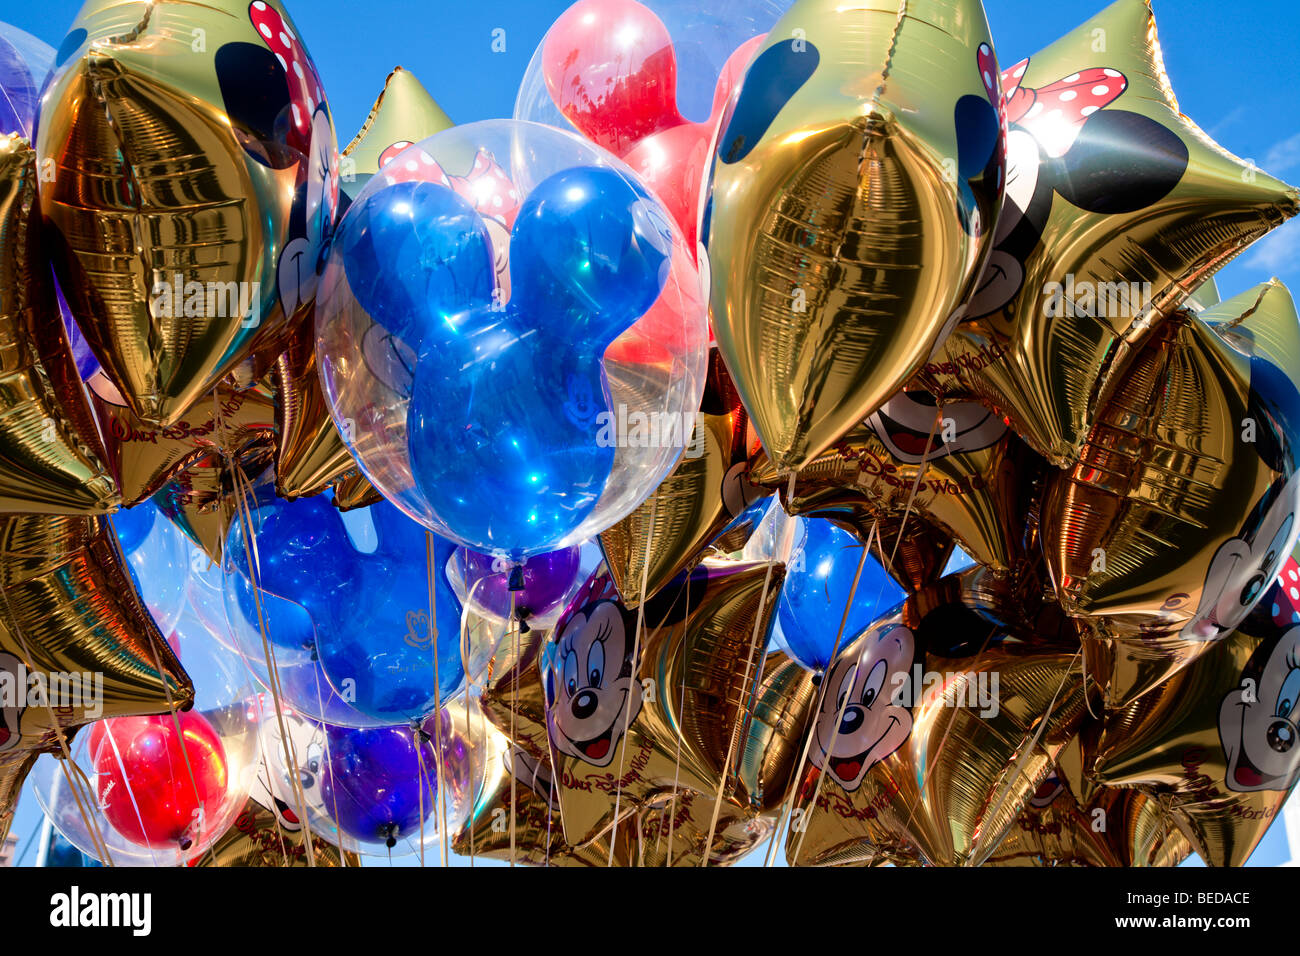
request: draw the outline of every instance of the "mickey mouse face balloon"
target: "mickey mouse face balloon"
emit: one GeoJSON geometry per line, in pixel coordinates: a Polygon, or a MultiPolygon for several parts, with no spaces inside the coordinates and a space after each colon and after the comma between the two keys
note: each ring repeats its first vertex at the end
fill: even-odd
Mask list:
{"type": "Polygon", "coordinates": [[[1103,405],[1076,467],[1050,475],[1043,506],[1043,549],[1062,604],[1069,613],[1085,619],[1110,648],[1107,660],[1095,662],[1113,706],[1143,693],[1237,627],[1258,602],[1300,533],[1295,514],[1300,504],[1300,464],[1296,444],[1300,418],[1297,360],[1300,355],[1300,325],[1290,296],[1280,284],[1268,284],[1192,317],[1183,312],[1167,320],[1129,368],[1110,402],[1103,405]]]}
{"type": "Polygon", "coordinates": [[[1170,312],[1222,262],[1296,213],[1298,192],[1221,149],[1180,112],[1162,62],[1152,12],[1148,0],[1120,0],[1060,40],[1002,73],[1007,123],[1007,189],[990,258],[956,332],[927,368],[957,391],[965,387],[996,407],[1035,449],[1060,466],[1077,460],[1098,408],[1153,325],[1170,312]]]}
{"type": "Polygon", "coordinates": [[[338,157],[333,122],[317,71],[279,0],[207,0],[197,3],[90,0],[61,47],[56,71],[41,103],[37,151],[49,172],[41,209],[53,228],[56,264],[73,312],[106,373],[141,420],[171,425],[224,375],[253,357],[241,376],[257,379],[278,353],[285,332],[313,302],[321,260],[338,208],[338,157]]]}
{"type": "Polygon", "coordinates": [[[947,0],[916,5],[900,20],[897,4],[883,0],[845,5],[829,0],[799,0],[778,22],[753,58],[719,132],[702,233],[712,266],[712,315],[718,344],[771,460],[781,472],[801,468],[855,424],[874,412],[914,374],[949,329],[955,311],[968,296],[989,249],[1004,184],[1001,91],[987,24],[979,0],[947,0]]]}
{"type": "Polygon", "coordinates": [[[635,175],[618,161],[575,136],[534,124],[492,121],[455,127],[399,151],[383,165],[346,213],[333,245],[317,316],[317,351],[324,390],[336,422],[349,425],[349,445],[367,478],[393,502],[436,532],[482,552],[519,559],[569,546],[602,530],[634,509],[664,477],[690,440],[706,372],[707,318],[697,275],[678,228],[635,175]]]}

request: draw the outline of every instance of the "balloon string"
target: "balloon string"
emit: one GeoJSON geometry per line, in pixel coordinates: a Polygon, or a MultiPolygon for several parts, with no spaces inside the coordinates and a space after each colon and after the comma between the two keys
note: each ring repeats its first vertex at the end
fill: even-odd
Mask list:
{"type": "MultiPolygon", "coordinates": [[[[222,464],[229,467],[230,482],[242,526],[245,530],[244,539],[246,556],[250,540],[255,554],[257,550],[251,526],[251,510],[248,522],[243,520],[244,489],[240,482],[241,478],[251,487],[246,475],[237,459],[229,459],[222,455],[222,464]]],[[[211,393],[214,419],[221,446],[227,447],[223,434],[226,430],[223,409],[219,400],[218,392],[215,388],[211,393]]],[[[272,810],[272,819],[281,848],[285,866],[289,866],[288,844],[277,813],[272,810]]],[[[218,536],[223,560],[228,551],[229,527],[223,520],[218,526],[218,536]]],[[[295,752],[288,765],[292,770],[294,793],[297,800],[300,775],[295,752]]],[[[261,611],[260,590],[254,584],[254,594],[259,610],[259,623],[263,638],[264,650],[267,646],[266,630],[261,611]]],[[[259,729],[259,745],[268,779],[268,793],[272,783],[270,762],[266,760],[265,748],[261,742],[259,729]]],[[[277,715],[282,711],[277,684],[271,684],[270,689],[277,715]]],[[[298,808],[304,831],[308,829],[304,794],[298,808]]],[[[308,866],[314,866],[314,855],[311,851],[311,839],[309,831],[305,838],[308,851],[308,866]]],[[[257,694],[259,728],[264,718],[261,695],[257,694]]],[[[253,566],[253,560],[249,556],[250,582],[258,581],[253,566]]],[[[280,724],[282,745],[287,736],[282,720],[280,724]]],[[[251,666],[241,652],[247,672],[252,673],[251,666]]],[[[290,740],[289,747],[294,747],[290,740]]]]}
{"type": "Polygon", "coordinates": [[[252,494],[252,486],[238,461],[232,461],[232,473],[236,490],[235,499],[243,533],[243,542],[265,661],[268,673],[268,687],[272,695],[277,725],[281,735],[281,745],[295,800],[298,806],[309,868],[316,866],[315,856],[306,799],[301,780],[301,770],[295,747],[285,723],[278,663],[270,642],[260,587],[260,563],[249,501],[252,494]]]}
{"type": "MultiPolygon", "coordinates": [[[[1081,660],[1083,649],[1080,647],[1065,672],[1028,744],[1023,747],[1012,768],[1011,779],[1023,776],[1024,766],[1037,746],[1051,720],[1057,701],[1073,673],[1076,662],[1081,660]]],[[[1001,810],[1010,794],[1010,788],[1003,787],[999,800],[990,812],[986,815],[986,819],[994,819],[1001,810]]],[[[988,850],[991,854],[996,849],[996,844],[988,850]]]]}
{"type": "MultiPolygon", "coordinates": [[[[632,673],[640,676],[640,656],[645,616],[645,606],[649,596],[645,593],[648,586],[648,573],[652,550],[659,500],[657,495],[652,498],[651,510],[647,532],[645,556],[641,574],[637,619],[632,656],[632,673]]],[[[629,697],[623,709],[623,727],[620,743],[619,771],[616,780],[616,790],[607,866],[613,867],[621,808],[621,798],[627,751],[627,735],[630,724],[632,708],[629,697]]],[[[635,692],[641,693],[640,687],[635,692]]]]}
{"type": "MultiPolygon", "coordinates": [[[[267,789],[270,794],[274,783],[271,770],[272,764],[268,757],[266,746],[260,730],[256,735],[258,749],[258,753],[261,765],[267,777],[267,789]]],[[[279,814],[275,812],[273,808],[270,809],[277,842],[281,850],[282,865],[286,867],[290,866],[287,841],[279,821],[279,814]]],[[[260,692],[257,696],[258,709],[257,707],[259,726],[263,717],[263,706],[260,692]]],[[[251,674],[251,670],[245,662],[246,671],[251,674]]]]}
{"type": "Polygon", "coordinates": [[[445,783],[443,768],[442,711],[439,668],[438,635],[436,605],[436,564],[434,535],[426,529],[426,559],[429,594],[430,643],[434,675],[434,692],[435,714],[434,739],[435,783],[437,789],[434,806],[435,822],[440,837],[441,865],[448,868],[448,843],[445,783]]]}
{"type": "MultiPolygon", "coordinates": [[[[670,801],[669,812],[668,844],[666,858],[666,867],[671,869],[674,844],[676,807],[679,794],[680,774],[683,746],[683,735],[679,733],[677,737],[672,796],[670,801]]],[[[690,633],[689,629],[690,617],[693,611],[690,601],[690,592],[692,578],[689,574],[686,581],[686,595],[687,609],[684,625],[685,633],[690,633]]],[[[683,668],[678,709],[679,716],[685,708],[687,676],[683,668]]]]}
{"type": "MultiPolygon", "coordinates": [[[[828,662],[833,662],[838,655],[850,611],[855,599],[866,560],[873,542],[877,540],[879,520],[875,519],[862,550],[854,580],[847,600],[834,644],[828,657],[828,662]]],[[[764,862],[765,867],[771,866],[778,835],[789,822],[788,818],[792,811],[796,788],[792,787],[791,792],[783,802],[764,862]]],[[[813,738],[813,734],[807,732],[798,765],[791,781],[798,781],[802,778],[810,753],[813,738]]],[[[812,714],[819,713],[828,690],[829,680],[822,680],[814,696],[812,714]]]]}
{"type": "Polygon", "coordinates": [[[417,785],[420,820],[419,841],[420,865],[422,869],[425,865],[425,834],[424,789],[427,778],[423,762],[421,729],[418,720],[412,719],[410,728],[417,759],[417,785]]]}
{"type": "MultiPolygon", "coordinates": [[[[510,588],[510,612],[508,626],[513,637],[512,680],[512,698],[510,726],[511,726],[510,739],[512,743],[516,740],[516,715],[517,711],[520,679],[520,635],[516,620],[516,608],[517,590],[510,588]]],[[[511,779],[510,794],[511,804],[509,838],[509,863],[511,868],[515,867],[516,844],[516,809],[518,776],[517,769],[517,760],[511,759],[510,764],[511,779]]]]}
{"type": "MultiPolygon", "coordinates": [[[[936,416],[925,445],[926,451],[917,469],[885,568],[890,574],[909,519],[925,472],[930,462],[929,453],[942,418],[942,404],[936,407],[936,416]]],[[[804,812],[809,812],[816,808],[826,776],[823,772],[818,775],[813,791],[812,800],[804,812]]],[[[798,861],[808,830],[804,827],[799,830],[792,859],[798,861]]],[[[841,723],[849,701],[849,695],[845,695],[845,699],[841,703],[835,726],[841,723]]],[[[864,647],[853,667],[852,674],[855,681],[865,648],[864,647]]],[[[877,607],[883,595],[885,582],[882,580],[876,599],[877,607]]],[[[883,557],[883,546],[879,550],[883,557]]],[[[877,544],[879,548],[879,540],[877,534],[877,544]]]]}
{"type": "MultiPolygon", "coordinates": [[[[762,626],[775,566],[779,555],[782,561],[788,560],[794,529],[792,522],[786,521],[783,527],[780,547],[772,552],[769,557],[759,604],[755,616],[750,648],[741,685],[743,693],[748,694],[751,677],[755,670],[756,657],[760,655],[764,645],[760,643],[760,637],[767,638],[762,626]]],[[[728,747],[721,771],[700,866],[707,868],[734,755],[738,744],[741,728],[746,718],[746,712],[743,706],[731,730],[728,747]]],[[[798,472],[792,469],[789,473],[786,495],[787,502],[793,500],[798,472]]]]}

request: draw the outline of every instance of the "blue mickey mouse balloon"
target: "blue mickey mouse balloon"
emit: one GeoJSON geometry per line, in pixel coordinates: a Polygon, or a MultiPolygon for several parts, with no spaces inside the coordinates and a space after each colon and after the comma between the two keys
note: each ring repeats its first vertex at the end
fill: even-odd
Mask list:
{"type": "Polygon", "coordinates": [[[854,536],[825,519],[795,519],[801,526],[788,562],[786,576],[778,605],[778,619],[785,646],[793,657],[810,670],[823,671],[829,666],[846,607],[849,611],[840,642],[841,647],[866,628],[885,610],[898,604],[906,595],[875,558],[868,555],[855,593],[853,584],[863,547],[854,536]],[[849,599],[851,592],[855,596],[850,606],[849,599]]]}
{"type": "Polygon", "coordinates": [[[461,609],[444,571],[455,546],[435,537],[430,567],[426,531],[386,502],[342,515],[324,496],[288,501],[276,498],[268,489],[260,489],[250,518],[255,574],[250,573],[243,522],[233,524],[226,551],[226,608],[246,657],[256,661],[265,657],[261,645],[263,629],[277,659],[286,659],[296,680],[283,690],[287,703],[304,713],[347,725],[392,724],[426,716],[458,689],[463,677],[458,638],[461,609]],[[431,578],[436,597],[432,616],[429,601],[431,578]]]}
{"type": "Polygon", "coordinates": [[[664,208],[620,161],[578,137],[528,122],[494,121],[453,128],[406,149],[370,181],[344,217],[317,299],[317,353],[330,408],[363,472],[389,500],[427,527],[472,549],[518,561],[584,541],[633,510],[666,475],[683,451],[702,392],[708,338],[706,306],[691,254],[664,208]],[[647,423],[651,440],[629,433],[628,422],[647,423]]]}

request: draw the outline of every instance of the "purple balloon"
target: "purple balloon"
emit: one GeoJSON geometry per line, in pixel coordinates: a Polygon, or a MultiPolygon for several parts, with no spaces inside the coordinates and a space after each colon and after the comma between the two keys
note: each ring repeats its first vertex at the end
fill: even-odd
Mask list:
{"type": "MultiPolygon", "coordinates": [[[[516,594],[516,610],[523,619],[543,616],[556,609],[569,593],[579,571],[581,548],[575,547],[530,557],[525,563],[523,570],[523,590],[516,594]]],[[[474,595],[476,603],[502,619],[510,615],[511,595],[509,588],[510,571],[503,560],[461,546],[455,556],[462,579],[474,595]]]]}
{"type": "Polygon", "coordinates": [[[391,849],[400,840],[419,839],[422,825],[427,828],[435,806],[437,771],[432,743],[422,738],[418,757],[410,727],[355,729],[326,726],[328,757],[320,783],[325,811],[333,815],[340,831],[364,843],[386,845],[391,849]]]}

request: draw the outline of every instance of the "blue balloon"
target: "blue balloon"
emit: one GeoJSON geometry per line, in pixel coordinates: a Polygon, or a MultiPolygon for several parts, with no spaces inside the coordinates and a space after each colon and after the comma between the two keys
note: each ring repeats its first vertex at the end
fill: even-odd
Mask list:
{"type": "MultiPolygon", "coordinates": [[[[444,572],[455,545],[435,537],[434,558],[436,637],[429,612],[429,581],[425,530],[386,501],[344,516],[322,496],[285,502],[262,489],[251,517],[267,637],[280,648],[310,651],[330,689],[358,712],[377,722],[394,723],[426,716],[459,687],[463,677],[459,646],[460,605],[444,572]]],[[[243,541],[242,522],[233,525],[227,548],[237,573],[231,575],[238,611],[247,622],[258,622],[258,613],[243,541]]]]}
{"type": "Polygon", "coordinates": [[[462,545],[519,559],[552,550],[592,512],[612,473],[615,448],[601,437],[611,418],[603,360],[605,349],[651,307],[665,286],[672,233],[663,207],[612,169],[577,166],[546,179],[530,193],[517,218],[511,240],[511,299],[503,308],[485,304],[464,314],[455,336],[427,336],[419,352],[408,416],[408,445],[415,483],[440,520],[462,545]]]}
{"type": "Polygon", "coordinates": [[[345,274],[355,298],[372,319],[397,337],[416,354],[426,334],[433,330],[442,339],[456,334],[464,312],[469,306],[491,303],[495,281],[493,252],[486,226],[474,208],[451,188],[433,182],[406,182],[382,188],[350,207],[340,228],[345,274]]]}
{"type": "MultiPolygon", "coordinates": [[[[778,618],[785,643],[793,657],[810,670],[823,671],[829,666],[862,551],[862,545],[854,536],[825,519],[802,519],[803,537],[792,552],[778,606],[778,618]]],[[[841,648],[868,626],[884,611],[895,606],[905,597],[905,593],[875,558],[868,555],[840,641],[841,648]]]]}
{"type": "Polygon", "coordinates": [[[419,839],[422,826],[429,828],[437,794],[434,747],[422,738],[418,754],[412,730],[406,727],[388,727],[368,729],[347,729],[326,725],[327,756],[321,779],[322,804],[334,818],[340,831],[363,843],[385,844],[391,849],[400,840],[419,839]]]}

